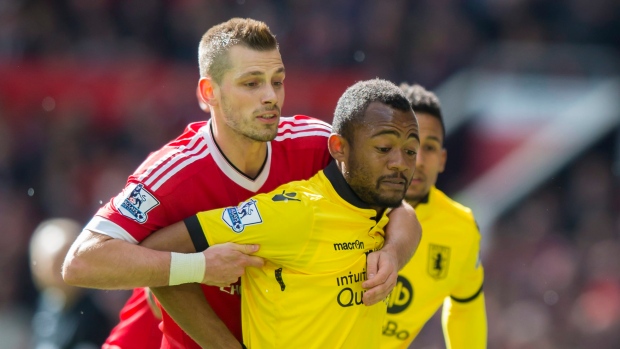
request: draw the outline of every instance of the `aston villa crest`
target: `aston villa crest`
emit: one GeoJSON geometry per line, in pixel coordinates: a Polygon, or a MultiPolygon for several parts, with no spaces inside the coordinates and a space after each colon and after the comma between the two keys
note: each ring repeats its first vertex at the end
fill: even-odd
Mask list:
{"type": "Polygon", "coordinates": [[[428,272],[430,276],[436,279],[443,279],[447,276],[448,272],[449,265],[450,259],[450,248],[445,246],[430,244],[429,248],[428,259],[427,266],[428,264],[428,272]]]}

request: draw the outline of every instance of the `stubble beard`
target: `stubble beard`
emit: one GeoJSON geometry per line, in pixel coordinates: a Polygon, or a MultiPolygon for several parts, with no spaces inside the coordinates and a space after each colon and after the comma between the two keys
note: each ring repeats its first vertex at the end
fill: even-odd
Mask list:
{"type": "Polygon", "coordinates": [[[361,200],[373,207],[380,208],[394,208],[400,206],[405,195],[407,185],[402,194],[397,197],[386,197],[382,195],[379,189],[379,185],[382,178],[381,177],[374,181],[370,178],[369,171],[364,168],[364,166],[360,166],[354,161],[349,164],[348,179],[349,185],[361,200]]]}
{"type": "Polygon", "coordinates": [[[225,98],[222,98],[222,108],[224,115],[225,122],[233,131],[242,136],[251,140],[259,142],[267,142],[273,140],[277,136],[278,124],[264,125],[256,124],[252,124],[252,119],[245,119],[238,111],[233,109],[225,98]]]}

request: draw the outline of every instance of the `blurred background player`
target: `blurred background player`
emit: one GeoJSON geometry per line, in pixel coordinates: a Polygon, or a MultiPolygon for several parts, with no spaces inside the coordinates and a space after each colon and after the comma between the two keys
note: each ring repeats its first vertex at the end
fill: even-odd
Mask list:
{"type": "Polygon", "coordinates": [[[63,280],[61,274],[62,264],[68,250],[83,227],[75,221],[63,218],[56,218],[44,221],[37,227],[30,241],[30,262],[33,280],[39,294],[36,308],[32,323],[33,333],[31,348],[36,349],[91,349],[100,348],[112,327],[106,314],[102,311],[89,292],[84,289],[67,285],[63,280]]]}
{"type": "Polygon", "coordinates": [[[445,130],[439,101],[435,94],[418,85],[401,84],[401,88],[407,96],[418,119],[420,134],[420,149],[417,156],[415,172],[405,198],[415,208],[424,232],[418,250],[410,262],[400,271],[397,284],[390,297],[387,316],[383,330],[382,348],[407,348],[427,322],[443,304],[442,322],[447,349],[486,349],[487,327],[483,286],[484,274],[479,255],[481,237],[471,210],[452,200],[435,186],[438,174],[444,171],[447,155],[444,145],[445,130]]]}

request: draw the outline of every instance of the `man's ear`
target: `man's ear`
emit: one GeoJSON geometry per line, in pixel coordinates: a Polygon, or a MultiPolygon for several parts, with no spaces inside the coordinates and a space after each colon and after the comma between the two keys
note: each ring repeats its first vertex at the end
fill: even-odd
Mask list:
{"type": "Polygon", "coordinates": [[[201,90],[200,85],[198,85],[196,91],[197,100],[200,108],[204,111],[208,113],[210,112],[210,110],[209,106],[203,97],[202,94],[201,90]]]}
{"type": "Polygon", "coordinates": [[[217,99],[215,95],[214,87],[214,83],[210,77],[204,77],[199,80],[198,88],[199,102],[202,100],[205,103],[210,106],[216,106],[218,103],[217,99]]]}
{"type": "Polygon", "coordinates": [[[348,141],[338,134],[333,133],[329,136],[328,143],[328,148],[331,155],[334,159],[341,162],[345,161],[348,156],[349,148],[348,141]]]}

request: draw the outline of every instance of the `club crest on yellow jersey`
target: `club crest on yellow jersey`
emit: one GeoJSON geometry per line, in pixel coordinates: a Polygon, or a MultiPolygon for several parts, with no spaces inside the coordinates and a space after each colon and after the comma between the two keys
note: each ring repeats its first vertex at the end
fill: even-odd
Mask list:
{"type": "Polygon", "coordinates": [[[450,259],[450,248],[445,246],[440,245],[430,244],[428,254],[427,270],[430,276],[438,280],[446,278],[448,271],[450,259]]]}

